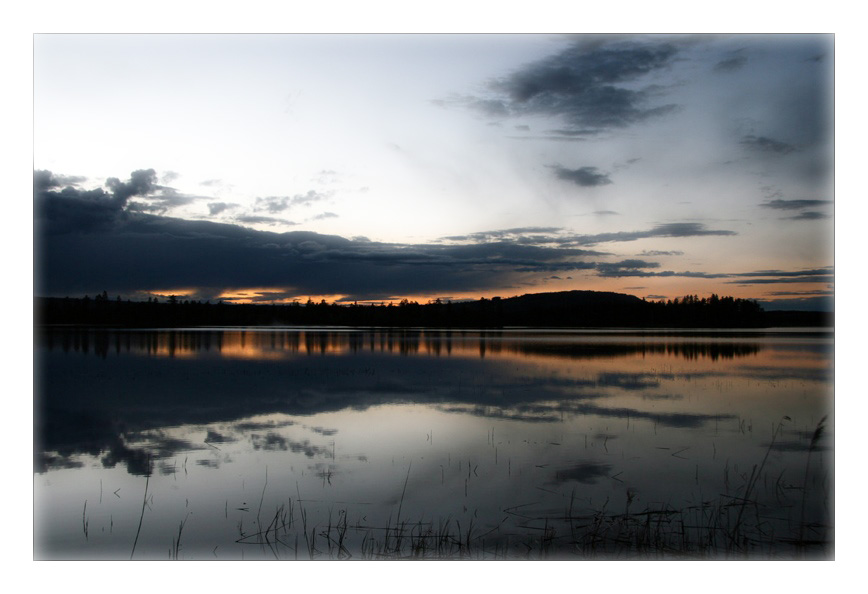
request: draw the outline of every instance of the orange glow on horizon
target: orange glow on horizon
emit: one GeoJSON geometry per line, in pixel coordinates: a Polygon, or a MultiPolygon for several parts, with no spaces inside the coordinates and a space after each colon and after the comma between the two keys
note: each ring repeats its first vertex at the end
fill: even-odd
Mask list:
{"type": "Polygon", "coordinates": [[[172,296],[173,296],[180,300],[187,299],[198,293],[198,289],[194,288],[176,288],[172,289],[154,289],[139,291],[142,295],[146,295],[161,300],[167,300],[172,296]]]}
{"type": "Polygon", "coordinates": [[[239,304],[249,304],[253,303],[260,304],[290,304],[294,303],[305,304],[310,301],[317,304],[324,300],[330,304],[346,297],[344,294],[325,294],[321,295],[307,294],[299,294],[288,297],[280,297],[276,295],[284,295],[292,290],[279,287],[259,287],[257,288],[240,288],[224,290],[217,299],[239,304]],[[274,295],[274,298],[269,298],[269,295],[274,295]]]}
{"type": "MultiPolygon", "coordinates": [[[[505,299],[529,294],[578,290],[621,293],[652,301],[679,299],[687,295],[696,295],[701,299],[715,294],[719,296],[766,301],[804,297],[833,296],[834,290],[829,282],[759,283],[735,283],[730,279],[710,279],[696,278],[674,279],[670,277],[607,277],[557,278],[549,277],[542,279],[531,279],[523,286],[473,291],[439,292],[408,294],[397,294],[382,298],[352,300],[348,294],[299,294],[288,296],[293,290],[281,287],[261,287],[226,289],[215,298],[237,304],[274,304],[279,305],[321,303],[344,305],[398,305],[404,300],[424,305],[439,299],[442,303],[498,298],[505,299]]],[[[165,299],[171,294],[182,300],[196,294],[198,290],[186,288],[169,291],[148,291],[149,294],[165,299]]]]}

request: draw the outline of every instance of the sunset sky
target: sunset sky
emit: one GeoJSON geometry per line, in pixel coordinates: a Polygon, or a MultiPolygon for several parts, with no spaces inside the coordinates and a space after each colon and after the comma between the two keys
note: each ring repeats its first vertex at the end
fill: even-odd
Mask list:
{"type": "Polygon", "coordinates": [[[759,299],[767,309],[830,309],[833,292],[833,92],[834,38],[828,35],[39,35],[34,36],[33,141],[37,295],[80,296],[102,292],[134,299],[174,294],[193,299],[374,301],[478,298],[575,289],[616,291],[654,300],[713,293],[759,299]]]}

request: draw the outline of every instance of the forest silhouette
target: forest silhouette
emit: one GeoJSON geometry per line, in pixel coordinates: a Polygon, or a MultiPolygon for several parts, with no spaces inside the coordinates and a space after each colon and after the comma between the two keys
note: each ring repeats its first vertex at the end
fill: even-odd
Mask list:
{"type": "Polygon", "coordinates": [[[766,311],[754,300],[712,295],[706,299],[691,295],[666,301],[647,301],[634,296],[610,292],[580,291],[528,294],[516,297],[455,302],[436,300],[423,304],[405,299],[397,304],[347,304],[320,302],[277,304],[247,304],[186,300],[171,296],[162,302],[153,297],[146,301],[112,299],[104,291],[93,298],[35,298],[35,320],[38,325],[92,325],[122,327],[259,326],[310,326],[488,328],[500,328],[508,326],[614,328],[637,327],[660,328],[757,328],[781,326],[833,326],[833,314],[823,312],[766,311]]]}

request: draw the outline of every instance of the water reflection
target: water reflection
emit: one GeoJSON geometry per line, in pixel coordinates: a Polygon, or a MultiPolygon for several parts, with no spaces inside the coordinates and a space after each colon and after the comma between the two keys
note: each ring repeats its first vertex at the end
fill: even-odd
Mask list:
{"type": "Polygon", "coordinates": [[[554,480],[551,483],[563,483],[571,481],[588,484],[596,482],[610,475],[612,469],[611,465],[589,462],[584,462],[571,467],[556,471],[554,480]]]}
{"type": "MultiPolygon", "coordinates": [[[[168,481],[188,499],[208,499],[212,524],[226,523],[229,536],[236,528],[229,492],[237,494],[236,514],[249,514],[253,476],[304,500],[304,490],[320,490],[324,501],[366,502],[360,517],[391,517],[406,473],[412,480],[404,501],[407,510],[472,519],[493,529],[503,520],[501,510],[541,497],[543,527],[553,516],[551,510],[578,488],[593,507],[610,497],[646,502],[683,501],[687,489],[736,494],[733,484],[766,454],[778,475],[770,479],[776,497],[785,499],[784,486],[805,473],[805,457],[830,452],[828,435],[812,448],[812,430],[831,405],[831,339],[807,335],[724,334],[648,335],[512,331],[494,332],[401,330],[234,330],[129,331],[49,330],[36,336],[35,473],[57,482],[67,474],[84,477],[65,490],[44,487],[36,496],[64,500],[116,474],[168,481]],[[785,415],[790,424],[772,431],[785,415]]],[[[200,535],[200,550],[211,551],[208,538],[228,539],[228,535],[200,535]]],[[[49,542],[76,540],[58,527],[49,542]]],[[[823,522],[822,496],[808,509],[823,522]]],[[[82,509],[61,512],[81,520],[82,509]]],[[[163,496],[176,501],[168,484],[163,496]]]]}
{"type": "MultiPolygon", "coordinates": [[[[433,403],[441,410],[494,418],[553,423],[567,415],[592,415],[615,419],[647,419],[666,426],[687,428],[732,418],[732,414],[667,410],[635,402],[628,406],[596,403],[617,394],[639,393],[645,402],[682,400],[684,387],[700,379],[721,381],[741,374],[755,379],[824,381],[830,370],[824,365],[761,365],[766,344],[760,336],[751,342],[688,337],[589,336],[564,333],[413,331],[244,331],[163,331],[49,330],[40,335],[41,392],[37,401],[37,470],[75,466],[75,454],[99,455],[104,467],[125,463],[132,474],[146,474],[148,456],[158,460],[195,447],[190,442],[153,438],[146,451],[132,446],[120,436],[173,424],[207,423],[275,412],[305,415],[398,402],[433,403]],[[721,369],[717,361],[745,359],[753,362],[721,369]],[[680,360],[694,363],[676,373],[673,364],[680,360]]],[[[303,450],[305,445],[289,444],[267,435],[255,440],[254,448],[303,450]]],[[[205,443],[216,444],[227,437],[209,435],[205,443]]]]}
{"type": "Polygon", "coordinates": [[[365,352],[383,352],[392,354],[446,356],[476,354],[480,357],[516,355],[575,358],[588,358],[664,354],[690,359],[707,358],[714,359],[753,356],[764,347],[754,338],[749,341],[739,341],[737,336],[728,340],[672,336],[666,339],[653,335],[643,338],[583,333],[552,332],[544,335],[513,331],[492,331],[370,330],[366,331],[280,330],[227,330],[131,331],[46,329],[36,336],[42,346],[49,351],[57,350],[95,355],[102,358],[123,353],[167,357],[190,357],[213,352],[227,358],[267,359],[304,355],[334,355],[365,352]]]}

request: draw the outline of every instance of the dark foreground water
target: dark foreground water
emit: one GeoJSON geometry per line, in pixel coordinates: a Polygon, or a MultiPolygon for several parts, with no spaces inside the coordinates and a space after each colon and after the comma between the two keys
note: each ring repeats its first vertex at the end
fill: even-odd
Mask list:
{"type": "Polygon", "coordinates": [[[489,559],[830,558],[833,554],[833,337],[819,332],[464,331],[248,328],[132,331],[55,329],[37,332],[34,475],[34,556],[39,559],[384,559],[407,558],[489,559]]]}

